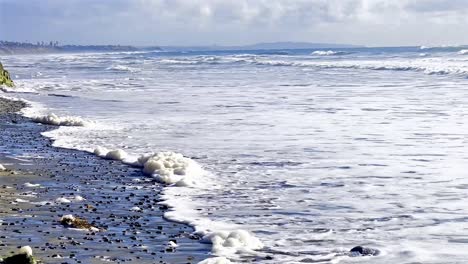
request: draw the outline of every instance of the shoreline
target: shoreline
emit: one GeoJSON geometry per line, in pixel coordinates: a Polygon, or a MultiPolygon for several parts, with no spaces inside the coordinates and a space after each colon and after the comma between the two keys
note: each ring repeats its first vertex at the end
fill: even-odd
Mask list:
{"type": "Polygon", "coordinates": [[[106,263],[110,260],[115,263],[197,263],[210,257],[211,246],[200,243],[199,238],[192,235],[193,228],[188,225],[166,221],[163,216],[167,208],[159,204],[161,200],[160,195],[163,186],[144,176],[141,170],[113,161],[101,159],[89,153],[73,150],[52,147],[52,141],[40,134],[56,127],[37,124],[15,112],[26,106],[24,102],[0,98],[0,139],[2,143],[0,147],[0,163],[10,170],[0,173],[0,203],[2,207],[0,214],[0,256],[7,256],[18,247],[28,245],[32,247],[35,256],[44,263],[106,263]],[[98,232],[66,228],[60,225],[59,221],[62,215],[73,214],[106,231],[98,232]]]}

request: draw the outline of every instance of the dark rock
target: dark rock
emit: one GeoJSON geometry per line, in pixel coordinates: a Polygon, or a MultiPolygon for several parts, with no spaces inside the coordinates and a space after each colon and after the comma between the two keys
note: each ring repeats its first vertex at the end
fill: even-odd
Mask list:
{"type": "Polygon", "coordinates": [[[34,264],[36,263],[35,259],[31,256],[26,254],[18,254],[6,258],[4,259],[3,260],[2,264],[34,264]]]}
{"type": "Polygon", "coordinates": [[[351,256],[376,256],[380,254],[380,251],[377,249],[364,247],[362,246],[356,246],[350,250],[351,256]]]}

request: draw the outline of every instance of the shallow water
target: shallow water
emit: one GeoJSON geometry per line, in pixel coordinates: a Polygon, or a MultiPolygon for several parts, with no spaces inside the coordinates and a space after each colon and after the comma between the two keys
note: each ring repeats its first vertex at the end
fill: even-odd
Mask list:
{"type": "Polygon", "coordinates": [[[467,166],[468,104],[468,58],[454,48],[427,50],[409,49],[352,49],[337,53],[305,51],[291,51],[266,54],[262,52],[148,53],[70,54],[4,57],[2,61],[16,79],[21,94],[8,94],[42,104],[33,111],[78,116],[96,123],[89,127],[63,127],[46,135],[55,138],[58,146],[89,150],[101,145],[110,149],[121,148],[134,156],[164,150],[177,151],[197,161],[209,172],[196,188],[168,187],[165,192],[170,204],[176,207],[171,217],[215,230],[245,229],[253,232],[265,245],[263,252],[273,253],[275,259],[262,262],[333,261],[367,263],[462,263],[466,257],[468,233],[464,226],[468,209],[465,205],[468,182],[464,177],[467,166]],[[365,245],[380,249],[383,253],[377,257],[350,258],[343,255],[356,245],[365,245]]]}

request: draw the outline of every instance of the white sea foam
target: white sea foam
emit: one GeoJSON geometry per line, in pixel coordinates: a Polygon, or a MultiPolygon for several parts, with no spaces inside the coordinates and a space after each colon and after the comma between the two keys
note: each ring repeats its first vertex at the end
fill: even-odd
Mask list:
{"type": "Polygon", "coordinates": [[[263,248],[263,243],[259,239],[249,232],[245,230],[235,230],[233,231],[218,231],[209,233],[203,237],[203,242],[208,242],[212,244],[212,254],[219,256],[234,256],[236,252],[241,251],[253,251],[258,250],[263,248]]]}
{"type": "Polygon", "coordinates": [[[0,166],[0,171],[5,171],[6,169],[1,163],[0,166]]]}
{"type": "MultiPolygon", "coordinates": [[[[114,160],[123,161],[128,155],[124,150],[118,149],[117,150],[113,150],[106,153],[105,158],[107,159],[114,160]]],[[[99,150],[96,152],[99,153],[99,150]]]]}
{"type": "Polygon", "coordinates": [[[93,153],[97,156],[101,157],[105,157],[109,151],[109,150],[103,147],[99,146],[95,148],[93,153]]]}
{"type": "Polygon", "coordinates": [[[202,261],[197,264],[231,264],[232,262],[228,259],[224,257],[212,257],[214,258],[209,258],[202,261]]]}
{"type": "Polygon", "coordinates": [[[197,179],[203,175],[204,171],[199,164],[191,159],[184,157],[182,154],[173,152],[159,152],[159,153],[141,156],[138,160],[138,162],[143,168],[143,172],[154,177],[157,180],[162,183],[169,184],[174,184],[178,186],[191,186],[196,185],[197,179]]]}
{"type": "Polygon", "coordinates": [[[464,50],[460,50],[458,53],[458,54],[463,55],[468,55],[468,49],[462,49],[464,50]]]}
{"type": "MultiPolygon", "coordinates": [[[[169,209],[164,215],[165,218],[172,221],[183,223],[193,226],[196,234],[202,236],[202,242],[212,244],[212,249],[211,253],[215,256],[223,258],[215,258],[213,261],[219,260],[238,259],[237,253],[252,256],[263,255],[255,250],[263,249],[263,243],[253,234],[234,224],[213,221],[207,218],[200,216],[195,208],[199,208],[201,206],[194,201],[190,197],[200,191],[196,188],[180,187],[168,187],[163,192],[162,198],[165,200],[159,204],[168,205],[169,209]]],[[[210,187],[215,189],[215,186],[210,187]]]]}
{"type": "Polygon", "coordinates": [[[79,117],[66,116],[60,117],[53,113],[43,116],[37,116],[32,118],[33,121],[39,123],[50,125],[61,126],[85,126],[89,123],[79,117]]]}

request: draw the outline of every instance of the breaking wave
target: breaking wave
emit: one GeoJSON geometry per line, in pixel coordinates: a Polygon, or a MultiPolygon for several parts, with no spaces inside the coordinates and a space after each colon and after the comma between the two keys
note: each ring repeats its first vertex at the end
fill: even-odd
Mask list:
{"type": "Polygon", "coordinates": [[[334,51],[330,50],[326,51],[319,50],[311,53],[311,55],[318,56],[329,56],[340,55],[344,55],[348,54],[347,52],[339,51],[334,51]]]}
{"type": "MultiPolygon", "coordinates": [[[[364,70],[387,71],[408,71],[421,72],[430,75],[456,75],[464,77],[468,77],[468,65],[464,65],[464,63],[460,61],[451,62],[434,58],[428,58],[428,54],[418,54],[419,59],[409,60],[397,60],[381,61],[373,60],[351,61],[334,60],[326,61],[320,61],[304,58],[286,57],[274,60],[269,57],[261,56],[251,56],[241,55],[218,57],[214,56],[206,57],[180,58],[174,59],[163,59],[159,63],[173,65],[191,65],[238,64],[262,66],[293,67],[327,69],[349,69],[364,70]]],[[[331,56],[346,53],[323,51],[316,51],[319,56],[331,56]]],[[[468,55],[468,50],[462,50],[458,54],[468,55]]]]}

